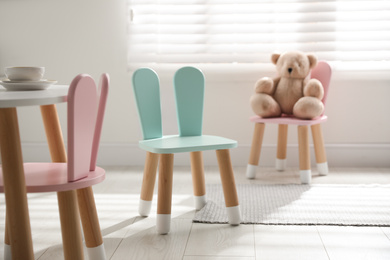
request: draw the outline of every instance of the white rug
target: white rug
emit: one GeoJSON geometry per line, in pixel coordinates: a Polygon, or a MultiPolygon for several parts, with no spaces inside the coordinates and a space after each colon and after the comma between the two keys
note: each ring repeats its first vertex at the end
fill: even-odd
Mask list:
{"type": "MultiPolygon", "coordinates": [[[[275,185],[243,184],[237,186],[243,224],[298,225],[334,225],[357,226],[390,226],[390,185],[275,185]]],[[[207,185],[206,189],[207,203],[205,207],[196,213],[193,221],[200,223],[228,223],[228,218],[226,213],[222,187],[221,185],[207,185]]]]}

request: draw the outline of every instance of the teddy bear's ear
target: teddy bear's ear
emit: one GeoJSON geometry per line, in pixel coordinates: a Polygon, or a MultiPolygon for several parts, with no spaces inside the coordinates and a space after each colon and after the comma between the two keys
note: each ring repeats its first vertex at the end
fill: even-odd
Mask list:
{"type": "Polygon", "coordinates": [[[313,68],[317,65],[317,58],[316,56],[312,54],[308,54],[307,56],[309,60],[310,64],[310,68],[312,69],[313,68]]]}
{"type": "Polygon", "coordinates": [[[278,60],[281,55],[282,54],[275,53],[273,55],[272,53],[271,59],[272,63],[276,65],[276,64],[278,60]]]}

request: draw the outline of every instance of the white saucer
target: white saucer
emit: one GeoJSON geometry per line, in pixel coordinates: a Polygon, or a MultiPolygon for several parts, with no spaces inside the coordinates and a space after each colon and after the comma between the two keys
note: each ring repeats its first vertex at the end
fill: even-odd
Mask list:
{"type": "Polygon", "coordinates": [[[54,80],[49,80],[43,79],[39,81],[12,81],[8,79],[2,79],[4,80],[0,80],[0,85],[1,85],[8,90],[14,91],[39,90],[43,90],[56,83],[58,82],[54,80]]]}
{"type": "Polygon", "coordinates": [[[28,80],[13,80],[6,78],[1,78],[0,81],[10,83],[37,83],[49,81],[46,79],[41,79],[36,81],[28,80]]]}

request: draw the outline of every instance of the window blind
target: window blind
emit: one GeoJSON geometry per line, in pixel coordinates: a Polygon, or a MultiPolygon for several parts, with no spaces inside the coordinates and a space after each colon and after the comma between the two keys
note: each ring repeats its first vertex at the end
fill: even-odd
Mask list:
{"type": "Polygon", "coordinates": [[[129,24],[128,59],[130,67],[149,66],[154,65],[162,68],[182,64],[207,65],[218,69],[232,64],[249,66],[262,64],[271,66],[270,57],[272,53],[295,50],[313,53],[321,60],[328,60],[337,70],[390,70],[390,1],[378,0],[367,1],[335,0],[316,1],[312,0],[199,0],[128,0],[129,14],[129,24]]]}

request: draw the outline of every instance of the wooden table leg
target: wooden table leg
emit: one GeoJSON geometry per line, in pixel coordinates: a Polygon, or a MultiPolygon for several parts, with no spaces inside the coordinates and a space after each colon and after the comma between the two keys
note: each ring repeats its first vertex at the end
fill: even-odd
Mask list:
{"type": "MultiPolygon", "coordinates": [[[[11,249],[11,245],[9,234],[8,222],[6,219],[5,223],[5,227],[4,242],[4,260],[12,259],[11,249]]],[[[6,214],[6,218],[7,220],[7,216],[6,214]]]]}
{"type": "Polygon", "coordinates": [[[4,189],[6,204],[8,233],[11,246],[12,255],[14,259],[34,259],[33,247],[32,243],[30,222],[28,208],[23,163],[17,114],[16,108],[0,108],[0,136],[1,152],[3,175],[4,189]]]}
{"type": "MultiPolygon", "coordinates": [[[[83,252],[83,248],[78,207],[76,191],[57,192],[61,225],[63,244],[64,255],[65,259],[84,259],[83,252]]],[[[66,162],[67,160],[66,152],[59,120],[56,107],[55,105],[45,105],[41,107],[41,111],[51,156],[53,162],[66,162]]]]}
{"type": "Polygon", "coordinates": [[[45,105],[40,107],[43,121],[44,125],[52,162],[67,162],[67,155],[63,139],[63,136],[56,107],[53,103],[53,105],[45,105]]]}

